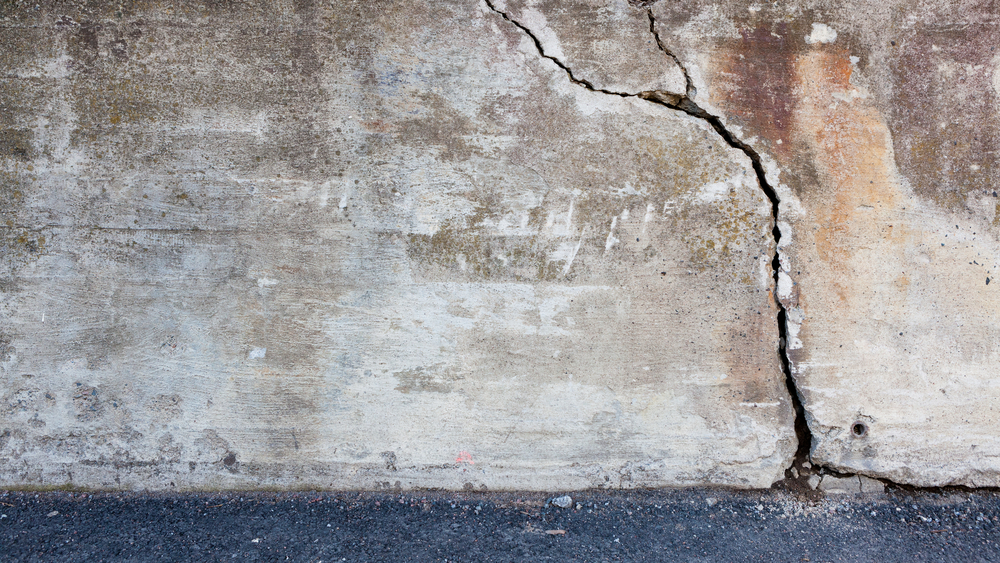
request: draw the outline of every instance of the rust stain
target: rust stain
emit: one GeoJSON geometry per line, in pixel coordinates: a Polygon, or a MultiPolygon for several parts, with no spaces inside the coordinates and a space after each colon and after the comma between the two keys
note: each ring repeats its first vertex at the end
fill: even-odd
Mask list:
{"type": "Polygon", "coordinates": [[[904,224],[893,226],[892,219],[903,197],[895,166],[891,140],[887,126],[878,111],[850,81],[852,69],[848,53],[835,47],[828,46],[815,49],[796,60],[796,74],[801,90],[801,100],[796,109],[795,127],[798,137],[811,151],[819,182],[814,209],[818,229],[814,236],[819,257],[833,266],[843,276],[834,283],[834,289],[842,301],[857,290],[851,290],[853,272],[851,261],[858,248],[889,244],[899,248],[910,234],[904,224]]]}
{"type": "Polygon", "coordinates": [[[380,119],[370,121],[366,121],[362,123],[366,130],[373,132],[386,133],[391,131],[395,128],[392,124],[380,119]]]}
{"type": "Polygon", "coordinates": [[[751,133],[762,137],[770,143],[770,148],[781,156],[789,155],[792,147],[788,144],[795,103],[794,92],[794,64],[796,53],[800,46],[792,40],[793,35],[790,24],[783,22],[769,22],[755,27],[741,30],[741,40],[728,49],[717,80],[723,98],[732,115],[740,120],[751,133]]]}

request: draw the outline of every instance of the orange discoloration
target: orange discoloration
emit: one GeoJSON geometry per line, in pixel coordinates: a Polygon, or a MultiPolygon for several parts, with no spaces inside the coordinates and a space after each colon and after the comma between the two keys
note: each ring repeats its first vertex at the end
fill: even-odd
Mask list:
{"type": "Polygon", "coordinates": [[[904,275],[901,275],[896,278],[895,283],[896,286],[899,290],[904,291],[908,288],[910,284],[910,280],[908,276],[904,275]]]}
{"type": "Polygon", "coordinates": [[[858,248],[885,246],[886,255],[896,255],[891,246],[899,248],[909,235],[904,225],[890,226],[903,196],[895,166],[891,140],[887,126],[879,113],[851,83],[852,66],[846,52],[828,47],[817,49],[799,58],[795,64],[802,97],[796,109],[795,125],[798,138],[812,153],[820,185],[812,196],[816,198],[813,207],[819,227],[815,234],[817,254],[841,275],[833,288],[842,301],[854,293],[851,262],[858,248]]]}

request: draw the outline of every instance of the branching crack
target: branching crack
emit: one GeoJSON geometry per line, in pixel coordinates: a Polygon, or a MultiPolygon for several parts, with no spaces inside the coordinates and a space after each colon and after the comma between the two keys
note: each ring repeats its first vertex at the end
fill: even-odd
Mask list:
{"type": "Polygon", "coordinates": [[[487,6],[493,11],[522,31],[533,41],[538,52],[542,57],[552,62],[565,71],[571,82],[592,91],[622,97],[636,97],[635,94],[620,92],[597,88],[590,82],[584,79],[577,78],[569,67],[557,58],[546,53],[540,40],[536,37],[532,31],[522,24],[509,16],[504,12],[498,9],[491,0],[484,0],[487,6]]]}
{"type": "Polygon", "coordinates": [[[649,29],[654,38],[659,49],[665,54],[670,57],[682,72],[686,83],[686,92],[685,97],[691,101],[695,98],[697,91],[693,84],[691,77],[686,67],[674,53],[666,47],[656,30],[656,21],[651,9],[647,9],[647,15],[650,25],[649,29]]]}
{"type": "Polygon", "coordinates": [[[760,155],[750,146],[733,135],[725,126],[720,118],[707,112],[694,101],[697,92],[689,73],[678,57],[666,47],[656,30],[656,21],[651,9],[646,9],[651,31],[659,49],[673,60],[683,73],[686,84],[686,90],[684,95],[661,91],[647,91],[636,93],[615,92],[595,87],[591,82],[575,76],[568,65],[545,52],[541,42],[531,30],[496,7],[492,0],[484,0],[489,8],[522,31],[533,41],[540,55],[551,61],[566,72],[571,82],[592,91],[623,97],[635,97],[684,113],[707,122],[722,138],[728,145],[741,151],[749,158],[761,189],[771,204],[773,226],[772,233],[775,245],[775,252],[771,262],[774,282],[774,300],[777,307],[776,321],[778,326],[779,340],[778,354],[793,407],[796,415],[795,428],[798,440],[798,448],[793,465],[799,467],[798,471],[788,474],[797,474],[808,460],[811,446],[811,435],[806,421],[804,408],[790,368],[787,345],[786,309],[776,295],[781,268],[779,250],[781,234],[778,224],[780,208],[780,200],[774,188],[768,183],[760,155]]]}

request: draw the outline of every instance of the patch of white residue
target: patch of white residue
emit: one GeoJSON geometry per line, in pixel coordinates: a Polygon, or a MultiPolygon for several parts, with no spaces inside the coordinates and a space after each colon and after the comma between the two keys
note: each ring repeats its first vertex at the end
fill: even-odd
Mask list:
{"type": "Polygon", "coordinates": [[[826,24],[820,23],[813,23],[811,32],[805,39],[808,44],[821,43],[831,43],[835,41],[837,37],[837,32],[826,24]]]}
{"type": "Polygon", "coordinates": [[[790,298],[792,295],[792,291],[794,284],[792,280],[788,275],[788,274],[782,271],[778,273],[777,296],[783,300],[790,298]]]}
{"type": "Polygon", "coordinates": [[[788,350],[795,350],[803,347],[803,343],[798,337],[802,323],[805,317],[803,310],[799,307],[790,307],[786,309],[786,321],[787,341],[786,345],[788,350]]]}
{"type": "Polygon", "coordinates": [[[531,8],[527,8],[521,13],[520,21],[524,26],[531,30],[532,34],[536,37],[541,45],[545,55],[552,57],[566,65],[566,57],[561,47],[561,44],[555,31],[548,27],[546,16],[539,11],[531,8]]]}
{"type": "Polygon", "coordinates": [[[698,203],[710,203],[722,200],[729,193],[731,186],[726,182],[714,182],[700,187],[693,200],[698,203]]]}
{"type": "Polygon", "coordinates": [[[759,287],[769,289],[771,286],[773,278],[772,265],[772,259],[770,256],[762,255],[758,259],[758,279],[759,287]]]}
{"type": "Polygon", "coordinates": [[[608,251],[620,240],[614,236],[614,230],[617,226],[618,216],[612,218],[611,227],[608,236],[606,240],[605,251],[608,251]]]}
{"type": "MultiPolygon", "coordinates": [[[[691,201],[696,204],[708,204],[718,202],[723,200],[729,195],[732,190],[752,186],[757,190],[756,181],[745,175],[728,177],[723,181],[715,182],[703,185],[697,188],[691,197],[691,201]]],[[[767,213],[771,213],[768,209],[767,213]]]]}

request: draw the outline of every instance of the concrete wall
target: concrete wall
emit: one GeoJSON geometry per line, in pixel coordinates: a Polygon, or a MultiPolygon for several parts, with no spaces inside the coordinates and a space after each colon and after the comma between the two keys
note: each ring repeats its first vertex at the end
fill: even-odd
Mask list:
{"type": "Polygon", "coordinates": [[[0,452],[0,487],[178,488],[331,488],[562,489],[711,484],[763,488],[784,477],[800,444],[794,428],[799,398],[814,464],[920,485],[999,484],[995,372],[998,361],[996,273],[1000,212],[996,194],[997,65],[991,53],[998,15],[986,4],[877,3],[620,2],[601,0],[548,3],[455,0],[422,3],[178,2],[8,4],[0,9],[0,452]]]}

